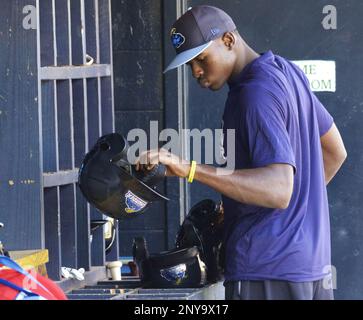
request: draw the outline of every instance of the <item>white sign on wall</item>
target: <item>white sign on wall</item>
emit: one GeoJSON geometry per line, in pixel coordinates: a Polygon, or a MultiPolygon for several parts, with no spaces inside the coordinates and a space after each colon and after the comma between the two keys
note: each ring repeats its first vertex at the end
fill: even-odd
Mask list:
{"type": "Polygon", "coordinates": [[[304,72],[308,79],[310,83],[311,90],[315,92],[336,92],[336,61],[306,60],[304,61],[291,61],[300,67],[304,72]]]}

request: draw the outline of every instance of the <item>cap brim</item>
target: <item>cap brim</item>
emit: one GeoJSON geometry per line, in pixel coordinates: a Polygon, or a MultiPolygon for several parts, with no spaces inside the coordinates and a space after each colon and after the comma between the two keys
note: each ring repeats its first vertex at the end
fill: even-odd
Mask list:
{"type": "Polygon", "coordinates": [[[212,44],[213,40],[208,43],[192,49],[187,50],[177,55],[164,71],[164,73],[165,73],[182,65],[190,61],[196,57],[209,47],[212,44]]]}

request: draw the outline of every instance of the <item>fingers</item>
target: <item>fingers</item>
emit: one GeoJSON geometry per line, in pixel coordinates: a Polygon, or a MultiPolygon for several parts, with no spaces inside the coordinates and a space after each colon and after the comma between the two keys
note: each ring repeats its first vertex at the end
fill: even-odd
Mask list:
{"type": "Polygon", "coordinates": [[[190,161],[185,161],[183,164],[183,160],[180,157],[173,154],[168,150],[163,148],[159,150],[151,150],[143,152],[140,156],[138,161],[136,165],[136,170],[145,170],[149,171],[153,169],[156,165],[161,164],[165,165],[167,169],[166,176],[170,177],[174,176],[185,177],[190,170],[190,161]]]}
{"type": "Polygon", "coordinates": [[[138,161],[135,166],[135,167],[137,171],[142,170],[151,170],[160,162],[159,159],[159,150],[148,150],[150,151],[146,151],[141,154],[138,161]]]}

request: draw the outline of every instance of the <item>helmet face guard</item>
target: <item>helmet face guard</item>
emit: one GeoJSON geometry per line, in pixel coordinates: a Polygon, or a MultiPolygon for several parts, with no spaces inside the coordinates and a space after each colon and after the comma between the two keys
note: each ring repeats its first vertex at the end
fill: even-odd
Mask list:
{"type": "Polygon", "coordinates": [[[155,190],[155,186],[158,182],[162,181],[165,175],[165,167],[161,166],[156,166],[152,171],[145,173],[141,172],[135,173],[134,167],[127,161],[127,154],[129,147],[125,138],[118,134],[110,134],[100,138],[92,149],[85,157],[80,168],[78,181],[81,192],[89,202],[104,214],[116,219],[121,219],[135,216],[142,213],[155,201],[165,201],[169,200],[155,190]]]}

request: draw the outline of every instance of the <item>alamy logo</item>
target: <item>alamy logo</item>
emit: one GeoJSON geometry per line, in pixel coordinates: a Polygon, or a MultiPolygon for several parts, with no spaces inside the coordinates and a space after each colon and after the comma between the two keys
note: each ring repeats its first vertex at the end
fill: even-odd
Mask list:
{"type": "Polygon", "coordinates": [[[23,20],[23,28],[26,30],[35,30],[37,26],[36,7],[32,5],[28,5],[23,8],[23,14],[26,15],[23,20]]]}
{"type": "Polygon", "coordinates": [[[171,31],[171,39],[173,46],[177,49],[181,47],[185,42],[185,38],[181,33],[177,33],[176,30],[176,28],[173,28],[171,31]]]}
{"type": "MultiPolygon", "coordinates": [[[[127,136],[128,142],[135,142],[129,148],[127,156],[128,162],[132,164],[138,163],[141,154],[149,150],[157,150],[161,144],[163,149],[181,158],[175,160],[183,164],[190,164],[191,154],[194,160],[198,163],[208,164],[217,166],[217,175],[231,175],[235,170],[235,145],[236,138],[235,129],[218,129],[214,130],[210,129],[205,129],[201,131],[197,129],[182,129],[179,131],[169,128],[164,129],[160,131],[158,121],[151,121],[149,133],[141,129],[137,128],[130,130],[127,136]],[[184,150],[182,147],[181,141],[184,141],[184,150]]],[[[157,164],[159,159],[153,159],[150,164],[157,164]]]]}
{"type": "Polygon", "coordinates": [[[336,30],[337,28],[337,10],[335,6],[331,5],[328,5],[323,8],[323,14],[326,14],[325,18],[323,19],[322,24],[325,30],[336,30]]]}

